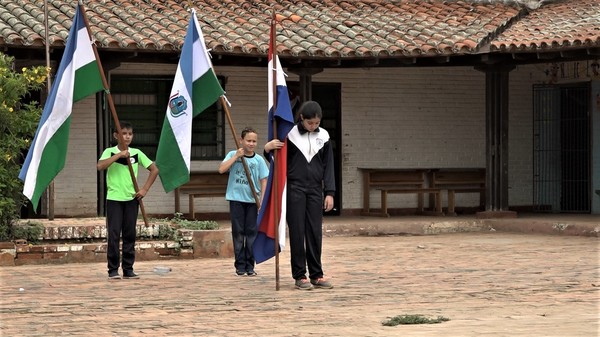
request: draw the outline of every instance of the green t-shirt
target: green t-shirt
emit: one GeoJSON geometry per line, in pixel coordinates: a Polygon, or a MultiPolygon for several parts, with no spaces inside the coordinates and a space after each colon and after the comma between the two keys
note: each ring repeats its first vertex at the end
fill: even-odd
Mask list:
{"type": "MultiPolygon", "coordinates": [[[[127,158],[120,158],[108,167],[106,176],[107,184],[107,200],[120,201],[129,201],[135,199],[135,190],[129,169],[128,167],[127,158]]],[[[144,168],[148,168],[153,163],[143,152],[138,149],[129,147],[130,159],[133,169],[136,179],[140,162],[144,168]]],[[[100,158],[101,161],[121,152],[116,145],[115,147],[105,149],[100,158]]]]}

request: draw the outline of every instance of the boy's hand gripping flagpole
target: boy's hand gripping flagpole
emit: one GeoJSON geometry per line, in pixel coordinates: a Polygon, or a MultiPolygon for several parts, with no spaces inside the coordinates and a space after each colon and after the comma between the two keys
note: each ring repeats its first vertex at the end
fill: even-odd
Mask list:
{"type": "MultiPolygon", "coordinates": [[[[119,144],[124,145],[123,137],[121,133],[121,129],[119,119],[117,115],[113,100],[111,95],[106,77],[101,63],[99,57],[96,46],[92,42],[92,47],[95,55],[105,91],[107,95],[107,99],[115,125],[116,130],[119,138],[119,144]]],[[[85,25],[91,40],[93,41],[93,37],[90,30],[88,20],[85,14],[84,8],[81,0],[79,0],[79,4],[78,8],[82,11],[82,16],[84,19],[85,25]]],[[[130,160],[127,160],[129,170],[136,194],[139,190],[139,189],[133,168],[130,160]]],[[[139,199],[139,204],[145,226],[149,228],[149,225],[144,206],[142,199],[139,199]]]]}
{"type": "MultiPolygon", "coordinates": [[[[272,90],[273,95],[273,109],[277,109],[277,68],[276,55],[277,57],[276,48],[276,35],[275,31],[276,25],[276,17],[275,10],[273,10],[273,16],[271,22],[271,28],[270,37],[271,45],[270,51],[273,62],[273,66],[271,70],[273,78],[271,91],[272,90]]],[[[275,252],[275,270],[276,292],[280,289],[279,257],[279,225],[281,215],[279,211],[278,203],[274,201],[272,209],[275,221],[275,242],[274,246],[275,252]]],[[[272,124],[273,135],[273,139],[277,139],[277,123],[276,118],[273,118],[272,124]]],[[[276,148],[273,153],[275,166],[278,163],[277,158],[278,151],[276,148]]],[[[273,181],[274,186],[273,190],[278,191],[278,182],[276,178],[273,181]]],[[[275,169],[274,167],[269,169],[275,169]]],[[[279,195],[274,197],[280,197],[279,195]]]]}
{"type": "MultiPolygon", "coordinates": [[[[235,143],[237,150],[240,146],[233,123],[229,109],[228,104],[222,95],[220,101],[225,111],[227,120],[229,124],[235,143]]],[[[254,184],[252,180],[251,172],[249,170],[248,166],[244,157],[241,158],[241,159],[247,179],[254,198],[256,203],[257,207],[261,207],[259,198],[256,192],[254,184]]],[[[261,192],[264,193],[264,191],[261,192]]]]}

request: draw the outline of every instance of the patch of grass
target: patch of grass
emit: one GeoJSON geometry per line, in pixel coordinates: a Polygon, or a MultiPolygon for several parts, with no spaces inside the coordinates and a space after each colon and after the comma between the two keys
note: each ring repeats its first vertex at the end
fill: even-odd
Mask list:
{"type": "Polygon", "coordinates": [[[438,318],[429,318],[423,315],[417,314],[413,314],[411,315],[399,315],[392,318],[386,321],[382,322],[382,325],[387,326],[396,326],[402,324],[433,324],[445,322],[451,319],[441,316],[436,317],[438,318]]]}
{"type": "Polygon", "coordinates": [[[175,229],[205,230],[212,230],[219,229],[219,225],[216,221],[210,220],[188,220],[182,217],[183,213],[175,213],[173,218],[169,219],[151,219],[150,223],[151,222],[157,222],[170,225],[175,229]]]}
{"type": "Polygon", "coordinates": [[[42,234],[44,230],[44,226],[41,223],[29,221],[25,223],[13,225],[12,230],[12,235],[14,239],[18,239],[25,240],[29,243],[34,244],[38,243],[42,234]]]}

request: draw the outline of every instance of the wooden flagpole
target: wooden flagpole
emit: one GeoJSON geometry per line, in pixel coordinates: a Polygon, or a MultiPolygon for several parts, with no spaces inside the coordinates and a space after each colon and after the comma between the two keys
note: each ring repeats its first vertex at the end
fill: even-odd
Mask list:
{"type": "MultiPolygon", "coordinates": [[[[235,143],[237,150],[240,146],[236,133],[231,116],[228,105],[223,96],[221,96],[220,101],[225,111],[227,120],[229,124],[235,143]]],[[[252,176],[244,157],[241,158],[241,159],[247,179],[257,206],[260,207],[260,201],[257,193],[256,192],[254,184],[252,180],[252,176]]]]}
{"type": "MultiPolygon", "coordinates": [[[[49,34],[48,11],[48,1],[44,0],[44,9],[45,41],[46,65],[47,69],[50,69],[49,42],[49,34]]],[[[55,199],[54,186],[54,180],[52,180],[49,185],[47,190],[48,194],[48,220],[54,220],[54,203],[55,199]]],[[[51,85],[51,77],[48,71],[47,80],[47,95],[46,99],[50,95],[51,85]]]]}
{"type": "MultiPolygon", "coordinates": [[[[114,102],[111,95],[106,77],[101,63],[99,57],[97,49],[94,43],[92,43],[92,46],[101,76],[102,77],[103,85],[107,94],[107,99],[115,125],[115,128],[117,132],[120,144],[124,146],[124,141],[123,137],[121,133],[121,128],[119,120],[114,106],[114,102]]],[[[93,40],[87,17],[86,17],[84,8],[81,0],[79,0],[79,10],[81,10],[84,21],[90,40],[94,41],[93,40]]],[[[127,159],[129,170],[136,194],[139,190],[139,189],[133,168],[132,163],[127,159]]],[[[139,204],[140,208],[143,218],[145,226],[149,228],[149,225],[144,206],[142,199],[139,199],[139,204]]]]}
{"type": "MultiPolygon", "coordinates": [[[[273,10],[273,16],[271,21],[270,44],[270,50],[272,62],[272,69],[270,70],[272,73],[272,89],[271,87],[273,98],[273,116],[275,116],[277,105],[277,68],[276,35],[275,31],[276,27],[276,17],[275,10],[273,10]]],[[[275,264],[276,286],[276,291],[280,290],[279,255],[279,226],[281,214],[276,200],[282,196],[270,194],[273,201],[274,200],[272,208],[273,210],[275,222],[275,264]]],[[[277,138],[277,122],[275,118],[272,119],[273,140],[277,138]]],[[[277,156],[278,150],[274,148],[273,157],[274,166],[278,165],[277,156]]],[[[278,191],[278,181],[274,175],[273,184],[273,191],[278,191]]],[[[273,166],[272,170],[277,170],[277,168],[273,166]]]]}

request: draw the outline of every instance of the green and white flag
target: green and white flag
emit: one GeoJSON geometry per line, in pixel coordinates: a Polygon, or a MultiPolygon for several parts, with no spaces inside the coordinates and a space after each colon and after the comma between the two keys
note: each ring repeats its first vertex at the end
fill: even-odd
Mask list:
{"type": "Polygon", "coordinates": [[[169,192],[189,181],[192,128],[192,119],[214,103],[224,93],[212,68],[208,53],[205,47],[204,39],[196,17],[196,11],[192,10],[190,22],[186,35],[168,104],[156,156],[156,164],[159,169],[159,174],[164,190],[169,192]]]}
{"type": "Polygon", "coordinates": [[[72,26],[69,33],[67,43],[52,87],[41,116],[36,133],[18,178],[24,181],[23,193],[32,203],[35,210],[43,192],[64,167],[66,159],[73,103],[104,89],[102,78],[85,22],[81,8],[78,4],[72,26]]]}

